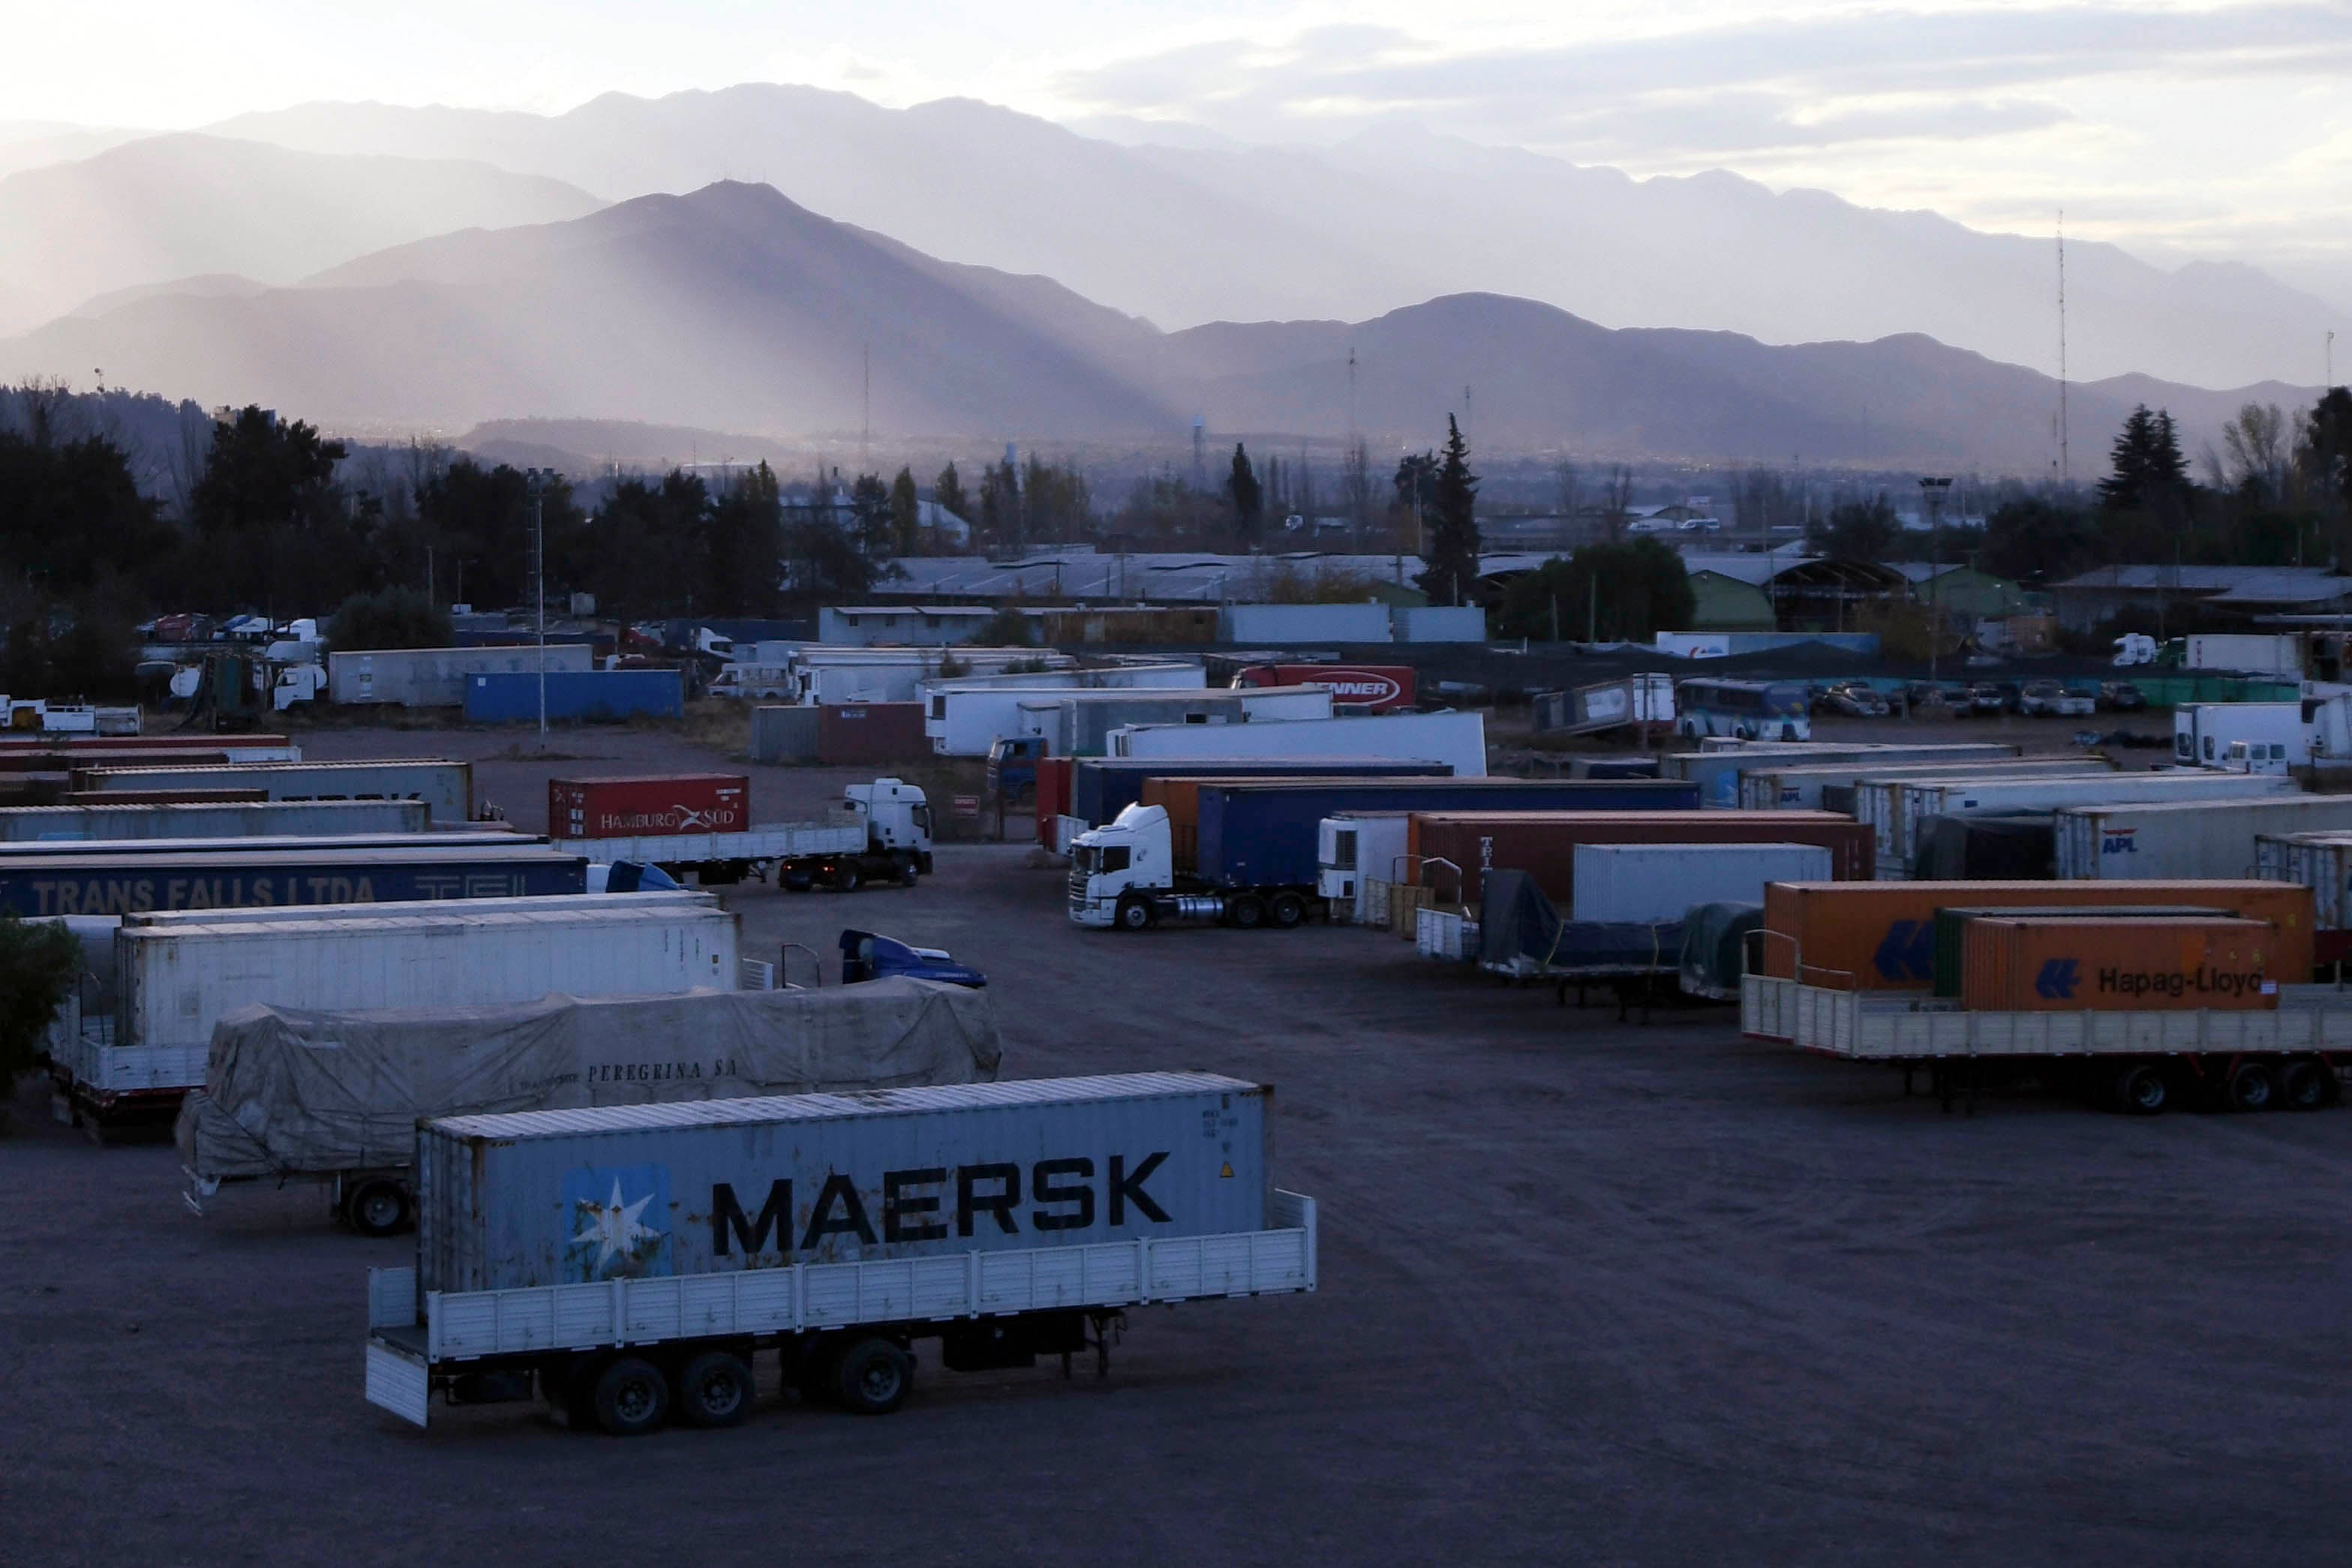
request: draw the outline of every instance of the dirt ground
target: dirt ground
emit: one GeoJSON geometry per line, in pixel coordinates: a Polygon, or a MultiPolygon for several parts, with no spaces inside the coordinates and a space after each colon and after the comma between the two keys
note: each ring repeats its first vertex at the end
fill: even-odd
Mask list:
{"type": "MultiPolygon", "coordinates": [[[[257,1194],[200,1222],[180,1207],[168,1146],[98,1148],[52,1121],[28,1082],[0,1146],[0,1371],[14,1415],[0,1423],[0,1563],[2340,1563],[2352,1400],[2344,1352],[2352,1289],[2352,1112],[2122,1119],[2027,1092],[1993,1097],[1976,1117],[1947,1116],[1885,1074],[1740,1039],[1727,1009],[1662,1013],[1646,1027],[1415,959],[1408,943],[1365,931],[1082,932],[1064,919],[1062,872],[1017,847],[948,847],[921,887],[838,895],[735,890],[749,953],[804,942],[836,980],[834,934],[851,921],[951,951],[990,973],[1013,1078],[1198,1066],[1276,1084],[1277,1179],[1321,1202],[1323,1287],[1317,1296],[1140,1310],[1105,1384],[1046,1370],[957,1376],[925,1359],[915,1400],[891,1418],[866,1421],[771,1398],[742,1429],[619,1441],[572,1432],[531,1405],[442,1412],[420,1433],[362,1401],[363,1271],[404,1260],[405,1240],[363,1241],[332,1227],[314,1193],[257,1194]]],[[[548,773],[723,764],[656,735],[563,736],[563,763],[497,758],[509,735],[350,732],[305,738],[311,754],[472,754],[520,826],[548,773]]],[[[830,796],[851,773],[758,769],[755,813],[777,816],[830,796]]]]}

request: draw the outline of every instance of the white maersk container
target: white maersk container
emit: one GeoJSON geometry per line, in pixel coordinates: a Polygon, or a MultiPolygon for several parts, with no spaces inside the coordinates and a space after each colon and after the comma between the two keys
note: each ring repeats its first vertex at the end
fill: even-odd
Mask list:
{"type": "Polygon", "coordinates": [[[2257,838],[2262,836],[2352,829],[2352,795],[2294,795],[2273,798],[2065,808],[2055,814],[2055,868],[2058,879],[2242,879],[2258,875],[2257,838]]]}
{"type": "Polygon", "coordinates": [[[583,897],[565,901],[572,907],[486,914],[450,908],[364,919],[172,921],[124,927],[116,934],[117,1006],[110,1045],[89,1047],[76,1075],[94,1088],[114,1091],[185,1088],[200,1084],[213,1026],[224,1014],[247,1005],[335,1010],[514,1003],[556,994],[583,996],[735,989],[737,979],[737,917],[712,903],[679,903],[655,894],[656,900],[625,906],[583,897]]]}
{"type": "Polygon", "coordinates": [[[1136,725],[1112,731],[1107,739],[1108,755],[1149,760],[1200,758],[1265,758],[1371,759],[1447,763],[1457,778],[1487,777],[1483,716],[1475,711],[1449,711],[1216,726],[1172,724],[1136,725]]]}
{"type": "Polygon", "coordinates": [[[435,826],[462,824],[471,819],[472,802],[470,763],[444,759],[395,760],[173,766],[137,764],[76,770],[77,787],[87,790],[140,792],[234,789],[264,791],[268,801],[423,800],[435,826]]]}
{"type": "Polygon", "coordinates": [[[463,702],[466,679],[476,674],[529,672],[581,672],[594,669],[593,649],[586,643],[550,643],[542,651],[538,646],[337,651],[328,655],[328,696],[335,704],[375,704],[411,707],[459,707],[463,702]]]}
{"type": "Polygon", "coordinates": [[[2305,703],[2296,701],[2187,704],[2175,709],[2174,746],[2177,763],[2218,768],[2228,766],[2232,742],[2242,742],[2264,748],[2263,765],[2251,770],[2278,772],[2309,764],[2312,759],[2311,726],[2306,722],[2305,703]],[[2275,760],[2266,754],[2273,745],[2284,749],[2275,760]]]}
{"type": "Polygon", "coordinates": [[[1822,809],[1825,787],[1858,788],[1865,781],[1882,782],[1947,777],[2032,777],[2089,773],[2114,773],[2113,763],[2097,757],[2038,760],[2003,759],[1974,766],[1935,762],[1901,764],[1853,762],[1761,772],[1747,772],[1739,774],[1739,805],[1744,809],[1822,809]]]}
{"type": "Polygon", "coordinates": [[[2187,637],[2186,662],[2187,668],[2254,673],[2300,674],[2302,668],[2301,638],[2294,633],[2269,634],[2200,634],[2187,637]]]}
{"type": "Polygon", "coordinates": [[[207,804],[139,804],[118,806],[85,805],[15,806],[0,808],[0,843],[211,839],[293,836],[334,837],[425,833],[430,817],[424,803],[406,800],[207,804]]]}
{"type": "Polygon", "coordinates": [[[2289,795],[2301,793],[2292,779],[2271,775],[2196,772],[2152,772],[2033,779],[1949,779],[1900,784],[1894,822],[1893,858],[1884,857],[1885,826],[1875,828],[1883,847],[1876,876],[1883,880],[1903,880],[1916,847],[1918,825],[1930,816],[2053,812],[2062,807],[2289,795]]]}
{"type": "Polygon", "coordinates": [[[1830,850],[1820,847],[1779,843],[1731,844],[1580,844],[1573,847],[1572,920],[1579,921],[1653,924],[1679,922],[1693,905],[1721,901],[1761,903],[1766,883],[1832,881],[1833,875],[1830,850]]]}

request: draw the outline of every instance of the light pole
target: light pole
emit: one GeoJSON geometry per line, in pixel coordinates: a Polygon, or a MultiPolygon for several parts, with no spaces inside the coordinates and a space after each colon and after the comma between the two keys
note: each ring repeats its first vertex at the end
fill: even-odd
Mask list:
{"type": "Polygon", "coordinates": [[[538,655],[538,707],[539,731],[543,749],[548,735],[546,639],[543,534],[543,496],[546,487],[560,478],[554,470],[536,468],[524,470],[530,502],[533,552],[533,584],[538,655]]]}
{"type": "Polygon", "coordinates": [[[1940,517],[1944,500],[1954,480],[1948,477],[1922,477],[1919,482],[1929,516],[1930,551],[1929,684],[1932,690],[1937,679],[1940,623],[1940,517]]]}

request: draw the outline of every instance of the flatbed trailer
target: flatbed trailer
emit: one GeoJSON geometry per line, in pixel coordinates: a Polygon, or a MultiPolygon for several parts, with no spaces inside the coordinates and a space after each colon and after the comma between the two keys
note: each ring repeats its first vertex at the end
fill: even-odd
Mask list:
{"type": "Polygon", "coordinates": [[[626,861],[655,865],[675,878],[691,871],[706,886],[773,878],[781,887],[799,892],[821,885],[849,892],[872,880],[909,887],[932,869],[932,822],[924,791],[893,777],[845,789],[845,809],[832,820],[757,826],[739,831],[669,834],[553,840],[555,847],[598,865],[626,861]]]}
{"type": "Polygon", "coordinates": [[[2340,1068],[2352,1062],[2352,991],[2331,985],[2280,985],[2276,1010],[2149,1010],[2093,1009],[2015,1012],[1964,1009],[1958,1000],[1915,991],[1832,989],[1749,973],[1740,984],[1741,1029],[1748,1037],[1782,1042],[1811,1053],[1905,1068],[1928,1067],[1939,1083],[1950,1084],[1957,1067],[1971,1087],[1981,1064],[2037,1064],[2109,1092],[2117,1108],[2140,1115],[2160,1112],[2184,1089],[2203,1089],[2209,1100],[2233,1110],[2318,1109],[2340,1098],[2340,1068]]]}
{"type": "Polygon", "coordinates": [[[652,1430],[668,1415],[689,1426],[733,1426],[750,1409],[752,1356],[768,1348],[779,1352],[787,1385],[862,1414],[886,1414],[902,1403],[912,1383],[911,1341],[940,1338],[943,1365],[959,1372],[1033,1365],[1036,1356],[1096,1352],[1098,1376],[1107,1373],[1109,1336],[1131,1307],[1314,1291],[1318,1287],[1318,1220],[1313,1199],[1275,1189],[1264,1230],[829,1264],[797,1264],[721,1273],[419,1295],[415,1268],[370,1270],[365,1399],[418,1426],[427,1426],[436,1390],[451,1405],[543,1398],[567,1411],[574,1426],[596,1425],[619,1436],[652,1430]]]}

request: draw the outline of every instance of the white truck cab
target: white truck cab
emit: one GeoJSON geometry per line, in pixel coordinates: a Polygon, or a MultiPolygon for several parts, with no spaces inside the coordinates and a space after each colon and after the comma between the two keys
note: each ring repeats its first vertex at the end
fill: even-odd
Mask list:
{"type": "Polygon", "coordinates": [[[1152,900],[1166,895],[1173,887],[1172,837],[1165,807],[1139,805],[1127,805],[1112,822],[1077,836],[1070,851],[1069,910],[1071,920],[1081,925],[1140,930],[1155,922],[1152,900]]]}
{"type": "Polygon", "coordinates": [[[924,790],[893,777],[883,777],[866,784],[852,784],[845,790],[846,807],[865,821],[870,852],[906,851],[918,856],[922,871],[929,872],[932,844],[932,818],[924,790]]]}

